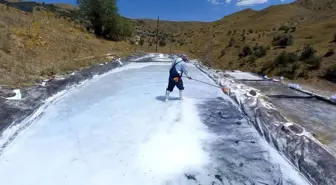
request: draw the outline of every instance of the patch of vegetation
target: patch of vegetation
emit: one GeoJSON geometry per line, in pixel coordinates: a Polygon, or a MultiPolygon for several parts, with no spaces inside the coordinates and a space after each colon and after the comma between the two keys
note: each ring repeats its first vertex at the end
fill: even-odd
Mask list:
{"type": "Polygon", "coordinates": [[[258,58],[264,57],[266,54],[267,50],[264,46],[260,45],[255,45],[253,48],[253,54],[258,58]]]}
{"type": "Polygon", "coordinates": [[[321,78],[322,76],[322,78],[332,82],[336,83],[336,63],[333,64],[323,69],[322,74],[321,78]]]}
{"type": "Polygon", "coordinates": [[[310,69],[318,69],[320,66],[321,61],[321,57],[314,56],[317,51],[311,46],[309,45],[305,45],[303,49],[300,56],[299,60],[302,61],[303,61],[307,64],[310,69]]]}
{"type": "Polygon", "coordinates": [[[166,40],[164,39],[160,39],[159,42],[159,46],[161,47],[166,46],[166,40]]]}
{"type": "Polygon", "coordinates": [[[145,40],[142,36],[139,41],[139,43],[142,47],[144,44],[145,40]]]}
{"type": "Polygon", "coordinates": [[[244,41],[246,41],[246,36],[244,35],[242,35],[242,41],[246,42],[244,41]]]}
{"type": "Polygon", "coordinates": [[[281,25],[283,26],[280,26],[278,30],[281,31],[285,31],[285,33],[289,33],[288,32],[290,29],[290,27],[286,25],[281,25]]]}
{"type": "Polygon", "coordinates": [[[274,37],[272,41],[272,45],[275,46],[282,47],[280,48],[285,48],[285,47],[293,44],[293,39],[292,35],[284,34],[286,35],[279,35],[274,37]]]}
{"type": "Polygon", "coordinates": [[[297,61],[298,61],[299,58],[298,58],[297,54],[293,53],[288,53],[284,51],[282,52],[276,57],[274,61],[276,66],[284,66],[288,64],[291,64],[297,61]]]}
{"type": "Polygon", "coordinates": [[[252,49],[248,46],[244,46],[242,52],[242,56],[245,57],[249,55],[253,54],[252,49]]]}
{"type": "MultiPolygon", "coordinates": [[[[256,45],[252,48],[249,46],[244,46],[241,53],[240,52],[238,56],[241,58],[249,56],[253,56],[253,60],[255,61],[256,59],[261,58],[265,56],[267,51],[265,47],[261,45],[256,45]]],[[[249,61],[252,61],[252,59],[249,59],[249,61]]]]}
{"type": "Polygon", "coordinates": [[[314,57],[314,56],[316,52],[316,51],[312,46],[308,45],[304,46],[304,47],[301,53],[299,60],[303,61],[311,58],[314,57]]]}
{"type": "Polygon", "coordinates": [[[275,75],[287,77],[287,78],[292,79],[294,78],[294,72],[296,67],[295,64],[298,60],[298,58],[297,54],[293,53],[288,53],[284,51],[278,55],[275,59],[274,62],[274,66],[273,68],[275,75]]]}
{"type": "Polygon", "coordinates": [[[225,56],[226,52],[224,48],[223,50],[222,48],[221,53],[219,57],[220,58],[224,56],[225,56]]]}
{"type": "Polygon", "coordinates": [[[234,46],[236,42],[234,38],[231,38],[229,42],[229,45],[227,46],[232,47],[234,46]]]}

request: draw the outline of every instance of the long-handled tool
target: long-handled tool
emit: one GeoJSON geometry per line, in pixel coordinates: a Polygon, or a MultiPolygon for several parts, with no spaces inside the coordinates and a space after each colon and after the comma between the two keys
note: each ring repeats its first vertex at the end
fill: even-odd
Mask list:
{"type": "MultiPolygon", "coordinates": [[[[212,84],[199,80],[191,78],[190,80],[196,81],[201,83],[206,84],[210,86],[217,87],[215,88],[219,88],[226,94],[230,93],[229,92],[229,89],[225,87],[223,87],[216,85],[212,84]]],[[[184,76],[183,76],[181,77],[188,78],[184,76]]]]}

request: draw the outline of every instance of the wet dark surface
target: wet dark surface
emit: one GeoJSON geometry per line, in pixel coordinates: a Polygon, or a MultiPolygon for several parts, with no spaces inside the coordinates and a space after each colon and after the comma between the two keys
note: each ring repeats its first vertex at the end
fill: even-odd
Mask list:
{"type": "Polygon", "coordinates": [[[263,94],[268,95],[280,95],[293,96],[306,97],[310,97],[310,95],[296,91],[292,89],[286,87],[278,82],[268,81],[242,81],[242,83],[248,86],[253,87],[261,91],[263,94]]]}
{"type": "Polygon", "coordinates": [[[311,133],[324,144],[328,146],[332,151],[336,152],[336,106],[322,100],[316,98],[308,94],[297,91],[289,88],[283,85],[278,82],[266,81],[245,81],[241,82],[251,87],[253,87],[261,91],[261,92],[269,97],[270,102],[274,104],[280,111],[283,115],[292,121],[299,124],[304,127],[307,131],[311,133]]]}
{"type": "MultiPolygon", "coordinates": [[[[218,139],[210,144],[210,148],[212,160],[212,164],[208,166],[209,171],[213,172],[210,175],[213,180],[212,184],[254,185],[255,184],[284,185],[291,185],[303,183],[292,179],[288,176],[288,172],[294,170],[285,171],[283,166],[280,167],[280,163],[284,162],[273,149],[263,140],[253,126],[247,122],[242,113],[230,102],[223,100],[212,100],[197,104],[203,122],[209,129],[213,133],[218,136],[218,139]]],[[[191,180],[195,181],[203,176],[199,176],[196,174],[185,176],[191,180]]]]}

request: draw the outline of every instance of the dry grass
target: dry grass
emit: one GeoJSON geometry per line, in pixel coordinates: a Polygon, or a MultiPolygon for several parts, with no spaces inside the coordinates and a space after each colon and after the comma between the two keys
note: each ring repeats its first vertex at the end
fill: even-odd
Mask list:
{"type": "Polygon", "coordinates": [[[106,55],[108,53],[114,53],[121,56],[129,54],[133,49],[127,42],[112,42],[96,38],[95,35],[89,33],[82,27],[70,21],[56,18],[52,12],[42,11],[36,11],[31,14],[12,8],[0,4],[0,85],[7,85],[15,87],[19,87],[31,85],[40,79],[57,74],[66,73],[81,68],[87,67],[100,61],[98,60],[75,60],[73,59],[84,58],[91,56],[97,57],[106,55]]]}
{"type": "MultiPolygon", "coordinates": [[[[335,14],[335,7],[331,10],[327,8],[318,11],[313,8],[308,8],[304,4],[295,3],[291,4],[272,6],[260,11],[256,11],[247,9],[225,17],[217,21],[210,23],[205,23],[195,22],[191,23],[163,22],[160,26],[160,34],[168,38],[171,36],[177,41],[183,41],[183,46],[178,42],[173,43],[172,49],[181,50],[194,55],[206,62],[211,66],[223,69],[237,69],[249,71],[260,72],[270,75],[275,75],[284,70],[280,67],[273,67],[275,57],[284,51],[289,52],[293,52],[299,55],[305,45],[310,44],[317,50],[316,56],[322,56],[331,49],[336,50],[336,42],[331,42],[336,31],[335,14]],[[251,46],[260,45],[271,48],[266,52],[266,56],[254,60],[250,57],[239,58],[239,53],[241,53],[244,46],[251,46]],[[272,41],[275,36],[285,34],[283,30],[278,29],[283,26],[287,26],[290,28],[289,32],[293,37],[293,44],[284,49],[272,47],[272,41]]],[[[336,61],[334,56],[322,59],[320,69],[308,69],[303,61],[297,61],[299,67],[295,72],[294,79],[304,78],[297,74],[305,73],[305,79],[324,78],[324,72],[336,66],[336,61]]],[[[156,21],[147,21],[137,21],[138,34],[144,36],[146,43],[149,38],[153,40],[152,33],[155,33],[156,25],[156,21]]],[[[331,4],[323,2],[331,0],[321,0],[317,6],[322,7],[331,4]]]]}

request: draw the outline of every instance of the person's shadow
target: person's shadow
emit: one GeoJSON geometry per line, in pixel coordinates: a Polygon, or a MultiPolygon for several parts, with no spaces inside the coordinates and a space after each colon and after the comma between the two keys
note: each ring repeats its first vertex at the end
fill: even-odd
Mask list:
{"type": "MultiPolygon", "coordinates": [[[[165,96],[158,96],[157,95],[156,100],[161,101],[165,102],[163,101],[165,101],[165,96]]],[[[169,101],[174,100],[175,101],[180,99],[177,97],[169,97],[169,101]]]]}

